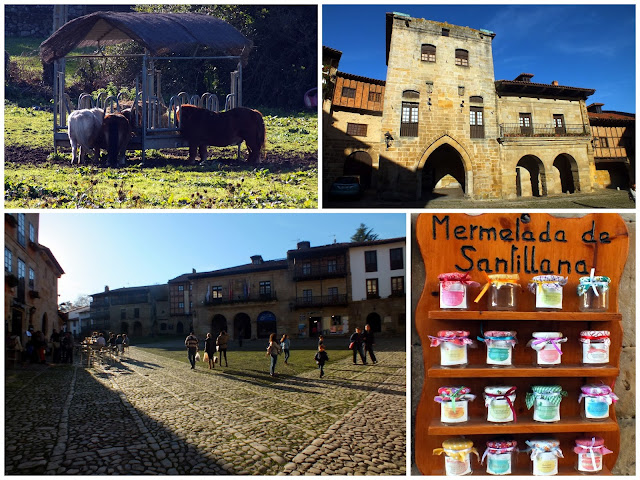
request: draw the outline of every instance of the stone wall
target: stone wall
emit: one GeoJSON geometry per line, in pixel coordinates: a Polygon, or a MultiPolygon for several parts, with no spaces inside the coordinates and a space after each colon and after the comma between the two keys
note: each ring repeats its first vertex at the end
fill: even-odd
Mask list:
{"type": "MultiPolygon", "coordinates": [[[[24,37],[47,38],[52,34],[53,16],[53,5],[5,5],[5,37],[24,37]]],[[[101,10],[120,11],[131,11],[132,5],[69,5],[69,20],[101,10]]]]}
{"type": "MultiPolygon", "coordinates": [[[[635,404],[636,388],[635,368],[636,348],[636,308],[635,304],[636,294],[636,226],[635,214],[622,214],[629,232],[629,253],[619,288],[619,310],[621,314],[624,333],[620,361],[620,373],[615,386],[615,391],[620,399],[616,406],[616,413],[620,429],[621,443],[625,448],[620,451],[616,465],[613,471],[613,475],[635,475],[636,447],[635,449],[636,435],[635,404]]],[[[413,214],[411,220],[412,225],[411,244],[412,269],[411,302],[412,313],[411,336],[411,376],[412,444],[414,444],[415,434],[414,430],[416,409],[419,402],[425,373],[424,368],[422,347],[420,338],[415,329],[415,310],[423,290],[426,273],[415,234],[417,215],[413,214]]],[[[412,451],[412,474],[420,474],[415,464],[415,455],[412,451]]],[[[553,214],[559,217],[581,216],[578,214],[553,214]]]]}

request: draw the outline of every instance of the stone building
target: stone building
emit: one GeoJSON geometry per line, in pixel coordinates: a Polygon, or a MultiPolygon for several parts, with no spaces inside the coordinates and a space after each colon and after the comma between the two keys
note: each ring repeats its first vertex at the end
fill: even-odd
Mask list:
{"type": "MultiPolygon", "coordinates": [[[[450,187],[461,189],[466,197],[476,199],[509,198],[592,191],[595,184],[596,169],[586,99],[594,93],[593,89],[564,86],[555,81],[548,85],[531,82],[532,74],[523,73],[513,80],[494,80],[492,43],[496,33],[411,17],[398,13],[387,13],[386,46],[387,68],[386,81],[379,85],[383,88],[382,116],[361,110],[360,124],[368,124],[367,137],[358,139],[362,145],[341,145],[337,131],[324,138],[324,189],[347,168],[346,158],[371,155],[370,176],[381,197],[400,200],[429,199],[435,189],[450,187]]],[[[329,123],[346,135],[344,114],[340,104],[323,109],[329,123]]],[[[333,98],[335,102],[343,92],[335,88],[333,98]]],[[[337,71],[336,79],[351,77],[337,71]]]]}
{"type": "Polygon", "coordinates": [[[58,279],[65,273],[50,249],[39,243],[39,213],[5,213],[5,287],[4,291],[5,313],[5,333],[21,335],[22,345],[26,343],[25,333],[31,325],[35,331],[42,331],[46,338],[50,337],[53,329],[60,330],[63,323],[58,311],[58,279]]]}
{"type": "Polygon", "coordinates": [[[593,138],[594,157],[596,168],[596,176],[595,180],[598,186],[605,188],[616,188],[627,189],[629,185],[635,183],[635,115],[628,113],[602,110],[604,104],[594,103],[587,107],[593,138]]]}
{"type": "Polygon", "coordinates": [[[106,285],[104,292],[93,294],[90,306],[90,325],[83,325],[83,335],[93,331],[113,332],[117,334],[125,333],[132,337],[171,333],[169,318],[169,289],[166,284],[148,286],[120,288],[112,290],[106,285]]]}

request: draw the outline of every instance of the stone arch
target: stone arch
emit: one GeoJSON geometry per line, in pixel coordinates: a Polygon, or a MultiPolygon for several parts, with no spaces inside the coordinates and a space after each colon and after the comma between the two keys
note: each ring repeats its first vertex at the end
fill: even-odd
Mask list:
{"type": "Polygon", "coordinates": [[[516,196],[533,196],[538,197],[547,195],[547,182],[545,168],[543,162],[537,157],[533,155],[524,155],[518,162],[516,166],[516,196]]]}
{"type": "Polygon", "coordinates": [[[210,332],[213,336],[217,336],[222,330],[227,331],[228,327],[226,318],[222,314],[217,314],[212,317],[211,323],[211,328],[210,332]]]}
{"type": "Polygon", "coordinates": [[[375,312],[371,312],[367,317],[366,320],[366,324],[369,324],[372,332],[377,333],[377,332],[381,332],[382,328],[382,322],[381,318],[379,314],[375,312]]]}
{"type": "Polygon", "coordinates": [[[245,313],[238,313],[234,318],[234,339],[238,339],[240,338],[247,339],[251,339],[251,323],[249,315],[245,313]]]}
{"type": "Polygon", "coordinates": [[[450,175],[457,180],[466,197],[473,198],[472,165],[470,157],[462,145],[449,135],[443,135],[429,146],[422,155],[418,164],[417,171],[417,199],[423,198],[423,192],[428,192],[432,190],[438,182],[447,175],[450,175]],[[430,160],[434,162],[434,165],[429,165],[430,160]],[[447,159],[454,161],[447,164],[447,159]]]}
{"type": "Polygon", "coordinates": [[[136,321],[133,326],[133,336],[138,337],[142,336],[143,333],[142,328],[142,324],[140,321],[136,321]]]}
{"type": "Polygon", "coordinates": [[[176,334],[183,334],[184,332],[184,324],[180,321],[178,321],[176,325],[176,334]]]}
{"type": "Polygon", "coordinates": [[[574,193],[580,191],[580,183],[578,165],[575,159],[571,155],[562,153],[556,157],[553,163],[553,167],[557,169],[559,176],[562,193],[574,193]]]}
{"type": "Polygon", "coordinates": [[[360,182],[363,188],[367,188],[371,186],[372,178],[372,166],[373,162],[370,154],[364,151],[355,151],[348,156],[345,161],[343,172],[344,176],[357,175],[360,177],[360,182]]]}
{"type": "Polygon", "coordinates": [[[257,338],[268,338],[271,333],[277,333],[277,328],[276,315],[269,311],[262,311],[257,317],[257,338]]]}

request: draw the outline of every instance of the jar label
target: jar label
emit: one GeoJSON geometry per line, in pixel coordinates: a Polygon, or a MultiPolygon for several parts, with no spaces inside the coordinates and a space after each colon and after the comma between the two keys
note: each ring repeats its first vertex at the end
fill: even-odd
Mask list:
{"type": "Polygon", "coordinates": [[[448,423],[454,423],[463,422],[467,421],[467,401],[457,401],[455,412],[452,407],[452,402],[445,402],[441,403],[441,421],[448,423]]]}
{"type": "Polygon", "coordinates": [[[487,465],[487,473],[497,475],[511,474],[511,461],[512,453],[505,453],[503,454],[489,454],[487,457],[488,462],[487,465]]]}
{"type": "Polygon", "coordinates": [[[510,355],[510,349],[506,348],[488,347],[488,359],[492,361],[499,362],[504,362],[508,360],[510,355]]]}
{"type": "Polygon", "coordinates": [[[587,418],[605,418],[609,416],[609,406],[606,400],[590,397],[585,397],[585,413],[587,418]]]}
{"type": "MultiPolygon", "coordinates": [[[[561,356],[560,354],[553,345],[545,345],[541,350],[537,351],[537,360],[539,365],[544,365],[561,364],[561,356]]],[[[558,348],[562,348],[559,345],[558,343],[558,348]]]]}
{"type": "Polygon", "coordinates": [[[495,401],[488,406],[488,421],[497,422],[505,422],[513,420],[513,413],[509,405],[505,402],[502,404],[500,404],[495,401]]]}
{"type": "Polygon", "coordinates": [[[465,461],[459,461],[445,455],[445,472],[447,476],[452,476],[465,475],[471,473],[471,465],[469,456],[466,456],[465,461]]]}
{"type": "Polygon", "coordinates": [[[536,308],[547,308],[562,309],[562,289],[549,288],[544,285],[539,285],[536,291],[536,308]]]}
{"type": "Polygon", "coordinates": [[[557,475],[558,462],[557,457],[552,453],[541,453],[534,459],[533,464],[533,475],[557,475]]]}
{"type": "Polygon", "coordinates": [[[451,283],[445,288],[443,287],[441,282],[440,287],[440,308],[454,308],[467,309],[466,286],[461,283],[451,283]]]}
{"type": "Polygon", "coordinates": [[[602,454],[594,454],[593,456],[589,453],[582,453],[578,455],[578,470],[581,471],[591,472],[600,471],[602,468],[602,454]],[[595,459],[595,465],[593,460],[595,459]]]}
{"type": "Polygon", "coordinates": [[[453,344],[450,342],[443,342],[441,345],[441,365],[456,365],[465,364],[467,361],[467,346],[465,345],[460,346],[453,344]]]}
{"type": "Polygon", "coordinates": [[[559,410],[559,406],[552,405],[546,402],[542,403],[536,403],[534,409],[534,420],[541,421],[549,421],[547,422],[557,421],[560,419],[559,410]]]}
{"type": "Polygon", "coordinates": [[[587,344],[583,343],[583,363],[590,363],[594,364],[603,363],[608,363],[609,359],[609,347],[601,343],[597,343],[587,344]]]}

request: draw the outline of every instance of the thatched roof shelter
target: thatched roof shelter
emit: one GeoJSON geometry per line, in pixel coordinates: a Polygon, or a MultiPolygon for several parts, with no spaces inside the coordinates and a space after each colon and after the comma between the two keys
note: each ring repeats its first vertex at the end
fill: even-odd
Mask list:
{"type": "Polygon", "coordinates": [[[206,48],[210,52],[223,55],[242,56],[245,65],[253,43],[227,22],[209,15],[190,13],[129,13],[100,11],[71,20],[60,28],[40,45],[40,55],[45,64],[64,57],[75,48],[86,47],[98,47],[132,41],[144,46],[152,56],[184,55],[195,55],[198,49],[206,48]]]}

